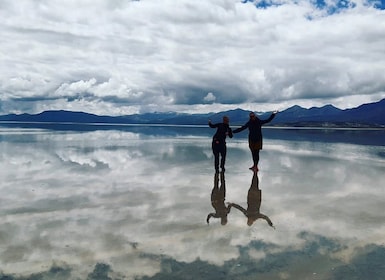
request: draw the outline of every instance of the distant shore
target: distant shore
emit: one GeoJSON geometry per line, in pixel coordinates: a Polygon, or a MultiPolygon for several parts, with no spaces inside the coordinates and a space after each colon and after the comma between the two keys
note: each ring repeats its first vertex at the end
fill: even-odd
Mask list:
{"type": "MultiPolygon", "coordinates": [[[[22,121],[0,121],[0,126],[27,126],[31,127],[38,126],[36,127],[45,126],[59,125],[67,126],[71,125],[78,126],[100,126],[125,127],[123,126],[132,127],[140,126],[147,127],[183,127],[202,128],[207,127],[207,124],[172,124],[150,123],[119,123],[77,122],[52,122],[44,121],[40,122],[32,121],[34,122],[22,121]]],[[[355,123],[329,123],[307,122],[305,123],[301,122],[298,123],[266,125],[265,124],[264,128],[280,129],[319,129],[323,130],[327,129],[334,130],[385,130],[385,126],[377,125],[370,125],[355,123]]],[[[241,126],[243,124],[231,124],[232,128],[233,127],[241,126]]]]}

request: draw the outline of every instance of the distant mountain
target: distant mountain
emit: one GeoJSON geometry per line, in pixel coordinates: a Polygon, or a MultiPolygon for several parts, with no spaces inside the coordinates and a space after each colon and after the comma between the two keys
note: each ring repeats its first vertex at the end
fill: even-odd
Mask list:
{"type": "MultiPolygon", "coordinates": [[[[27,122],[50,123],[92,123],[123,124],[165,124],[188,125],[206,125],[209,118],[214,122],[220,122],[223,116],[227,115],[230,119],[232,126],[240,125],[246,123],[248,120],[249,111],[238,109],[215,113],[201,114],[191,114],[170,112],[166,113],[155,113],[137,114],[121,116],[101,116],[82,112],[62,111],[47,111],[37,114],[12,114],[0,116],[0,121],[5,122],[27,122]]],[[[307,109],[296,105],[280,112],[269,125],[280,126],[311,126],[342,127],[385,127],[385,99],[374,103],[364,104],[356,108],[341,110],[331,105],[327,105],[322,107],[314,107],[307,109]]],[[[261,120],[270,117],[270,112],[259,114],[261,120]]]]}
{"type": "Polygon", "coordinates": [[[340,126],[384,126],[385,124],[385,99],[374,103],[364,104],[356,108],[341,110],[331,105],[327,105],[322,107],[314,107],[309,109],[305,109],[299,106],[293,106],[284,111],[280,112],[272,122],[271,124],[294,125],[298,125],[305,124],[309,125],[340,126]]]}
{"type": "Polygon", "coordinates": [[[343,116],[340,117],[347,121],[354,121],[359,122],[360,120],[364,120],[368,123],[373,123],[380,124],[384,125],[385,121],[385,99],[375,103],[365,104],[353,109],[349,109],[345,110],[343,116]]]}

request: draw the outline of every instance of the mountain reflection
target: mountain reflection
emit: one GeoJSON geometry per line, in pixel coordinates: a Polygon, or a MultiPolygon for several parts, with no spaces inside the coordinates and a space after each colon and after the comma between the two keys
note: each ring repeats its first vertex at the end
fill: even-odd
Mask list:
{"type": "Polygon", "coordinates": [[[226,206],[225,203],[226,193],[225,176],[224,172],[216,172],[214,175],[214,185],[211,194],[211,203],[216,212],[208,214],[206,221],[209,225],[209,222],[210,218],[220,218],[221,220],[221,224],[226,226],[227,222],[227,218],[228,214],[230,211],[230,207],[226,206]],[[220,181],[221,183],[219,188],[219,176],[220,177],[220,181]]]}
{"type": "Polygon", "coordinates": [[[261,213],[260,211],[262,196],[262,192],[259,188],[259,180],[257,172],[253,172],[253,175],[250,187],[248,191],[247,198],[247,210],[238,204],[234,203],[229,203],[229,212],[232,206],[237,209],[243,213],[247,218],[247,225],[251,226],[256,220],[260,219],[264,219],[271,227],[275,228],[272,222],[269,217],[261,213]]]}

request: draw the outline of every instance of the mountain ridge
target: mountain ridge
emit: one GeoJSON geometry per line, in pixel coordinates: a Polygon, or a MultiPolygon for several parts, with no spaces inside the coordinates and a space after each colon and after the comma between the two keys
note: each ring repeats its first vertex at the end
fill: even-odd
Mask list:
{"type": "MultiPolygon", "coordinates": [[[[206,125],[209,118],[214,122],[220,122],[223,116],[227,115],[230,119],[232,125],[241,125],[247,122],[249,111],[239,108],[229,110],[216,113],[189,114],[185,113],[169,112],[163,113],[159,112],[116,116],[98,115],[90,113],[76,111],[56,110],[49,110],[36,114],[9,114],[0,116],[0,121],[5,122],[18,122],[59,123],[80,123],[133,124],[154,124],[177,125],[206,125]]],[[[274,126],[315,126],[338,127],[385,127],[385,98],[377,102],[363,104],[357,107],[348,109],[340,109],[329,104],[321,107],[312,107],[307,109],[297,105],[292,106],[278,113],[274,119],[267,125],[274,126]]],[[[272,112],[265,112],[257,115],[262,119],[267,119],[272,112]]]]}

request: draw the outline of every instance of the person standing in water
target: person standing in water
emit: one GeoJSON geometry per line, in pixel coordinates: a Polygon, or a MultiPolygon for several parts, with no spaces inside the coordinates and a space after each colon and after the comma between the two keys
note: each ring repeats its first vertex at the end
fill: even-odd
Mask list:
{"type": "Polygon", "coordinates": [[[232,130],[229,125],[229,118],[226,116],[223,117],[223,122],[221,123],[212,124],[211,120],[209,120],[208,125],[212,128],[217,128],[217,130],[213,137],[212,142],[212,149],[214,156],[214,163],[215,171],[219,173],[219,156],[221,156],[220,166],[223,173],[225,170],[225,165],[227,149],[226,146],[226,138],[228,135],[231,139],[233,137],[233,133],[232,130]]]}
{"type": "Polygon", "coordinates": [[[268,119],[264,120],[259,119],[254,112],[250,112],[249,116],[249,120],[246,124],[241,127],[234,130],[233,133],[238,133],[248,128],[249,132],[248,138],[249,148],[251,152],[253,161],[253,166],[248,169],[255,171],[258,171],[259,153],[262,148],[263,144],[262,129],[262,125],[263,125],[273,120],[278,111],[274,111],[268,119]]]}

